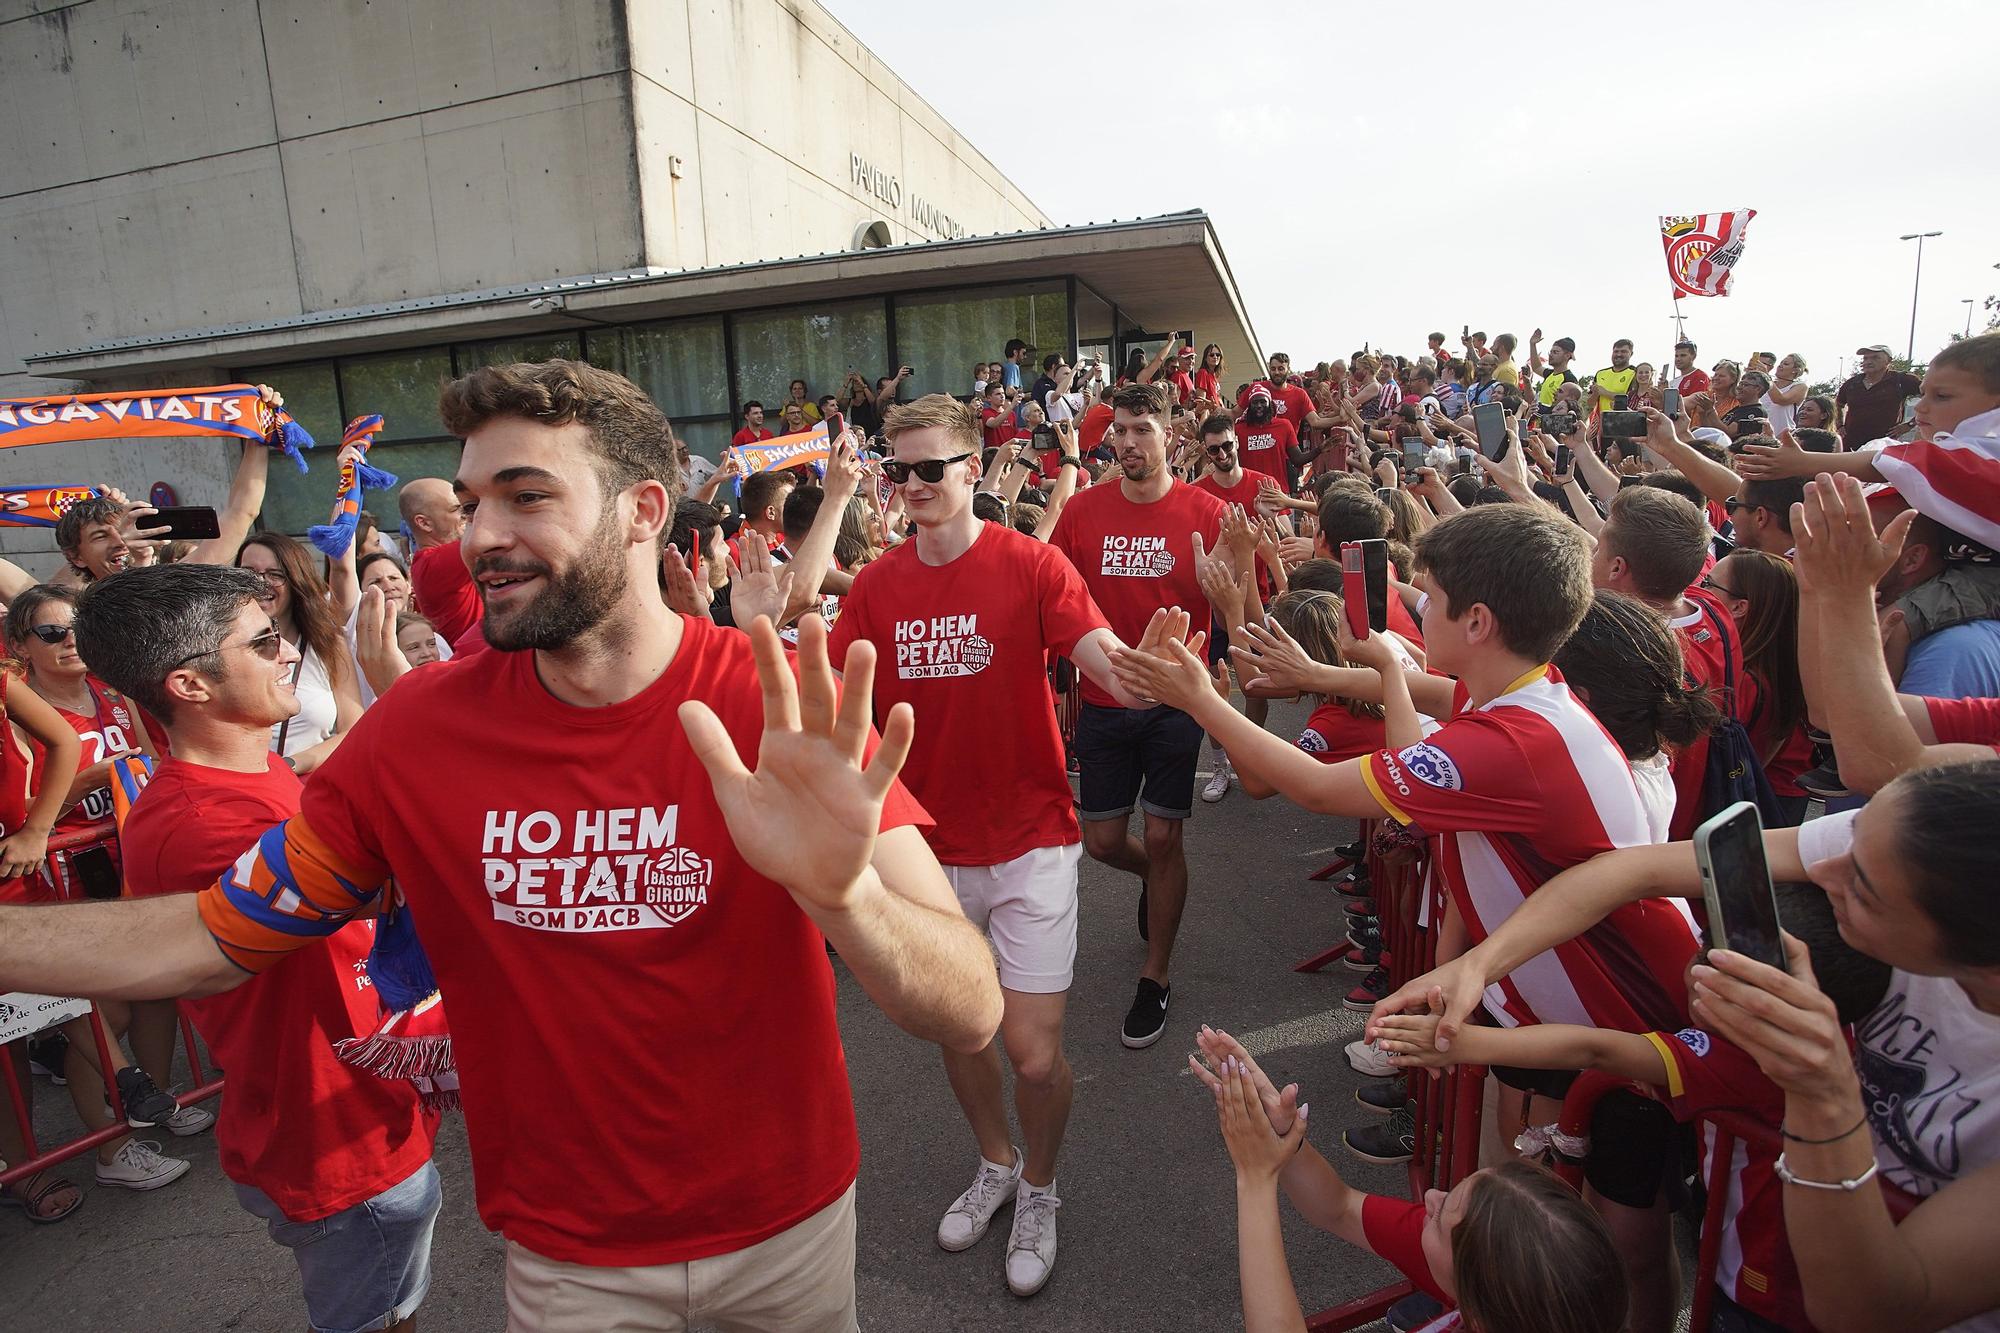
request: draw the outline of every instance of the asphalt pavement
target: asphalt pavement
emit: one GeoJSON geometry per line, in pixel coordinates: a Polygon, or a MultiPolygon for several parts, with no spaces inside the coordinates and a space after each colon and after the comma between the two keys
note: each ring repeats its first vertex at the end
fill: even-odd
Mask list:
{"type": "MultiPolygon", "coordinates": [[[[1076,1099],[1058,1175],[1060,1252],[1052,1282],[1029,1301],[1011,1296],[1002,1273],[1008,1213],[974,1249],[949,1255],[934,1243],[937,1220],[971,1178],[978,1157],[934,1050],[894,1029],[843,972],[840,1011],[862,1141],[857,1266],[861,1326],[867,1330],[1212,1330],[1239,1327],[1233,1179],[1208,1097],[1184,1069],[1194,1030],[1206,1021],[1242,1035],[1278,1082],[1297,1080],[1315,1108],[1314,1139],[1357,1187],[1398,1193],[1403,1169],[1361,1164],[1338,1148],[1338,1129],[1368,1118],[1350,1099],[1359,1082],[1339,1053],[1361,1024],[1340,1002],[1357,975],[1338,967],[1303,976],[1291,964],[1324,948],[1343,930],[1339,900],[1305,877],[1354,834],[1353,823],[1308,814],[1281,800],[1254,802],[1235,789],[1219,805],[1199,806],[1186,831],[1192,887],[1176,953],[1168,1035],[1147,1051],[1125,1050],[1117,1034],[1144,956],[1135,928],[1136,881],[1084,860],[1080,940],[1065,1043],[1076,1074],[1076,1099]]],[[[0,1210],[0,1328],[62,1333],[296,1330],[305,1326],[293,1262],[235,1202],[208,1135],[162,1145],[194,1166],[179,1183],[147,1195],[94,1187],[87,1158],[63,1168],[86,1192],[86,1203],[60,1225],[33,1227],[17,1209],[0,1210]]],[[[417,1320],[423,1330],[501,1330],[502,1245],[477,1220],[462,1124],[448,1117],[436,1151],[446,1195],[433,1246],[433,1286],[417,1320]]],[[[1284,1210],[1292,1275],[1308,1312],[1364,1294],[1393,1276],[1387,1266],[1307,1227],[1284,1210]]],[[[37,1123],[46,1131],[73,1131],[66,1093],[37,1078],[37,1123]]],[[[1305,710],[1283,704],[1272,709],[1273,731],[1301,726],[1305,710]]]]}

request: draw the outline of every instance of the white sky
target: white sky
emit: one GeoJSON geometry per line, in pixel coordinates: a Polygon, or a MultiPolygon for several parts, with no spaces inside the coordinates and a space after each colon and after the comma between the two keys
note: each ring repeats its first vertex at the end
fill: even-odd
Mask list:
{"type": "Polygon", "coordinates": [[[1274,10],[1222,2],[911,4],[906,0],[824,0],[840,19],[1061,225],[1203,208],[1211,217],[1262,345],[1308,364],[1370,344],[1415,353],[1435,328],[1456,348],[1460,327],[1577,338],[1581,371],[1605,365],[1613,338],[1633,337],[1639,360],[1670,361],[1673,308],[1657,216],[1757,208],[1730,298],[1681,302],[1703,365],[1763,349],[1804,354],[1817,382],[1866,342],[1905,350],[1917,243],[1898,236],[1927,230],[1915,343],[1920,361],[1965,327],[1967,306],[2000,287],[2000,5],[1995,0],[1542,6],[1390,5],[1304,0],[1274,10]],[[1067,146],[1084,129],[1110,151],[1081,154],[1067,146]]]}

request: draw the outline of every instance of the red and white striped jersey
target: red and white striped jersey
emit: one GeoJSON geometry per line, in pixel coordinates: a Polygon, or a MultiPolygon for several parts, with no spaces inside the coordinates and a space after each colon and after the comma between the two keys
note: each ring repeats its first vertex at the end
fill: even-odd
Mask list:
{"type": "MultiPolygon", "coordinates": [[[[1623,754],[1592,715],[1576,701],[1553,666],[1528,673],[1491,702],[1472,709],[1462,684],[1455,695],[1453,717],[1418,745],[1375,753],[1364,760],[1363,777],[1382,807],[1401,823],[1418,825],[1437,840],[1436,867],[1477,944],[1550,877],[1605,851],[1652,842],[1640,794],[1623,754]]],[[[1686,1022],[1685,964],[1698,945],[1692,916],[1681,900],[1655,899],[1623,905],[1594,928],[1523,965],[1487,990],[1486,1005],[1503,1025],[1561,1022],[1638,1032],[1678,1028],[1686,1022]]]]}

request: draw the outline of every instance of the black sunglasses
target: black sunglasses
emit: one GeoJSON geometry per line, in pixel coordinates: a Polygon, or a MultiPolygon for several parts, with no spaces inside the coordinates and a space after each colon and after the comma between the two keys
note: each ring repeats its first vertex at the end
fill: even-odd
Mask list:
{"type": "Polygon", "coordinates": [[[263,660],[274,661],[279,657],[283,640],[275,626],[238,645],[223,643],[212,649],[188,655],[174,663],[172,669],[203,658],[218,655],[231,647],[246,647],[263,660]]]}
{"type": "Polygon", "coordinates": [[[74,629],[72,624],[58,624],[51,623],[30,626],[30,633],[43,643],[51,646],[62,643],[72,637],[74,629]]]}
{"type": "Polygon", "coordinates": [[[884,474],[892,484],[905,484],[913,473],[926,483],[935,484],[942,481],[947,467],[971,458],[973,454],[968,452],[947,458],[927,460],[912,463],[891,459],[884,460],[881,465],[884,474]]]}

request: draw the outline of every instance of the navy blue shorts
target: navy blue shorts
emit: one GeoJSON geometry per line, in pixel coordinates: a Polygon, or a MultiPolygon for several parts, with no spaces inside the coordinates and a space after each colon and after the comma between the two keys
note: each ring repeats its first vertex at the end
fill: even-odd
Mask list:
{"type": "Polygon", "coordinates": [[[1079,765],[1079,816],[1085,820],[1123,819],[1136,807],[1162,819],[1184,819],[1191,815],[1196,772],[1204,731],[1187,713],[1163,705],[1143,710],[1099,706],[1084,702],[1080,709],[1075,732],[1075,748],[1079,765]]]}

